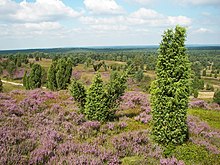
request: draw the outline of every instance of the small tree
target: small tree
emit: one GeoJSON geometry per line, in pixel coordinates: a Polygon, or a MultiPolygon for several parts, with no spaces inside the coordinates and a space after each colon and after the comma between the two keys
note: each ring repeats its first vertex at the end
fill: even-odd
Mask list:
{"type": "Polygon", "coordinates": [[[214,78],[217,78],[218,76],[217,71],[215,71],[214,78]]]}
{"type": "Polygon", "coordinates": [[[126,83],[127,81],[127,73],[121,74],[119,72],[115,71],[113,71],[110,76],[110,80],[108,84],[107,85],[107,103],[108,107],[114,111],[115,107],[116,109],[118,105],[117,100],[123,95],[125,90],[127,87],[126,83]]]}
{"type": "Polygon", "coordinates": [[[214,94],[213,101],[218,104],[220,105],[220,90],[217,90],[214,94]]]}
{"type": "Polygon", "coordinates": [[[135,74],[136,75],[134,75],[137,82],[139,82],[143,79],[144,75],[143,70],[139,69],[135,74]]]}
{"type": "Polygon", "coordinates": [[[56,73],[56,78],[57,86],[58,90],[65,89],[67,85],[65,82],[65,76],[66,64],[65,59],[59,59],[56,67],[57,72],[56,73]]]}
{"type": "Polygon", "coordinates": [[[214,89],[213,85],[212,85],[208,83],[207,85],[206,83],[206,90],[214,91],[214,89]]]}
{"type": "Polygon", "coordinates": [[[28,75],[28,79],[27,81],[29,85],[29,88],[32,89],[39,88],[41,87],[42,71],[42,67],[38,64],[33,64],[31,70],[29,77],[28,75]]]}
{"type": "Polygon", "coordinates": [[[0,92],[3,92],[3,84],[0,78],[0,92]]]}
{"type": "Polygon", "coordinates": [[[56,61],[53,61],[48,70],[47,77],[47,87],[51,90],[53,91],[57,90],[56,74],[57,70],[56,69],[56,65],[57,65],[56,61]]]}
{"type": "Polygon", "coordinates": [[[92,84],[88,90],[87,93],[86,101],[85,106],[85,113],[86,117],[90,120],[94,120],[105,121],[109,119],[109,115],[110,115],[106,102],[106,95],[104,89],[103,82],[100,74],[97,74],[94,79],[92,84]]]}
{"type": "Polygon", "coordinates": [[[6,67],[7,72],[8,71],[10,78],[12,78],[15,70],[16,70],[16,66],[14,62],[12,61],[10,61],[6,67]]]}
{"type": "Polygon", "coordinates": [[[59,90],[66,89],[68,85],[70,82],[70,80],[72,72],[72,65],[70,60],[67,60],[64,58],[60,59],[59,59],[57,64],[56,67],[56,77],[57,89],[59,90]]]}
{"type": "Polygon", "coordinates": [[[86,99],[86,90],[84,86],[79,82],[74,79],[73,79],[71,84],[69,88],[70,92],[74,99],[78,102],[78,106],[80,107],[80,111],[83,113],[85,113],[84,110],[86,99]]]}
{"type": "Polygon", "coordinates": [[[188,131],[186,121],[188,104],[188,100],[190,91],[190,63],[188,59],[188,55],[186,53],[185,43],[184,45],[186,34],[186,29],[180,26],[176,26],[175,30],[169,29],[164,33],[162,41],[160,45],[159,51],[159,55],[157,60],[157,64],[156,71],[157,79],[153,82],[151,90],[151,102],[152,108],[153,126],[152,133],[155,140],[156,141],[164,145],[171,144],[180,144],[187,140],[188,135],[188,131]]]}
{"type": "Polygon", "coordinates": [[[122,96],[127,86],[126,87],[127,78],[127,74],[120,74],[117,72],[113,72],[111,75],[109,83],[106,85],[104,85],[102,80],[100,74],[97,74],[94,79],[92,84],[88,90],[86,91],[85,87],[79,82],[75,80],[73,80],[69,89],[73,98],[77,101],[79,106],[82,113],[84,113],[89,120],[98,120],[103,122],[109,120],[111,120],[114,116],[116,107],[118,106],[118,100],[120,96],[122,96]]]}
{"type": "Polygon", "coordinates": [[[30,89],[28,80],[27,71],[25,71],[23,78],[23,85],[27,91],[28,90],[30,89]]]}
{"type": "Polygon", "coordinates": [[[204,69],[202,73],[202,76],[206,76],[206,69],[204,69]]]}
{"type": "Polygon", "coordinates": [[[199,93],[198,90],[199,89],[195,89],[193,92],[193,94],[194,98],[198,98],[199,93]]]}

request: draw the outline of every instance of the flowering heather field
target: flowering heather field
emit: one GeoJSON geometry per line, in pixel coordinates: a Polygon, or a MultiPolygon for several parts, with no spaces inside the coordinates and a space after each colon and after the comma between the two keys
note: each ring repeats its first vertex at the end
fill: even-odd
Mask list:
{"type": "MultiPolygon", "coordinates": [[[[170,150],[166,150],[153,142],[150,136],[150,132],[151,110],[148,95],[138,92],[127,92],[122,97],[122,101],[116,113],[118,118],[113,122],[103,123],[96,121],[87,121],[84,116],[78,113],[78,109],[68,91],[52,92],[40,89],[30,91],[22,91],[16,90],[9,93],[0,93],[0,164],[82,164],[89,164],[93,165],[110,164],[157,164],[165,165],[202,164],[220,164],[220,130],[209,126],[206,122],[195,116],[189,115],[187,121],[190,133],[189,142],[183,145],[170,150]]],[[[197,107],[205,109],[209,106],[209,112],[213,111],[210,107],[215,105],[209,105],[198,100],[195,100],[190,103],[190,107],[197,107]]]]}

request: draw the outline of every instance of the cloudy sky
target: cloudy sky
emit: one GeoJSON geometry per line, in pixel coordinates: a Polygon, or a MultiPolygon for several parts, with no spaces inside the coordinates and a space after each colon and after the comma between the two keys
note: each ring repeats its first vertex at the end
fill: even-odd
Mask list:
{"type": "Polygon", "coordinates": [[[220,44],[220,0],[156,0],[0,0],[0,50],[7,49],[36,48],[67,47],[90,46],[136,45],[156,45],[160,43],[161,35],[165,29],[173,27],[178,24],[187,27],[187,44],[220,44]]]}

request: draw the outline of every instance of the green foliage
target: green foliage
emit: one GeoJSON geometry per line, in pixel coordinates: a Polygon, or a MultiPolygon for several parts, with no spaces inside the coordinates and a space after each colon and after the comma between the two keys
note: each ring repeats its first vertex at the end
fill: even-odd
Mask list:
{"type": "Polygon", "coordinates": [[[118,73],[120,72],[114,71],[112,72],[111,72],[109,84],[108,82],[107,87],[107,104],[109,108],[113,110],[115,108],[118,106],[117,101],[119,98],[119,97],[123,95],[126,88],[127,88],[126,84],[127,80],[127,75],[126,73],[122,74],[118,73]]]}
{"type": "Polygon", "coordinates": [[[140,69],[135,73],[135,78],[137,82],[140,82],[143,78],[144,76],[143,71],[144,70],[140,69]]]}
{"type": "Polygon", "coordinates": [[[196,88],[193,92],[193,94],[194,98],[198,98],[198,95],[199,93],[197,89],[196,88]]]}
{"type": "Polygon", "coordinates": [[[214,89],[213,85],[212,85],[208,83],[207,85],[206,83],[206,90],[214,91],[214,89]]]}
{"type": "Polygon", "coordinates": [[[47,81],[48,79],[47,85],[49,89],[54,90],[52,91],[66,89],[68,85],[70,82],[70,80],[72,72],[72,63],[71,59],[68,59],[62,58],[57,61],[53,61],[49,69],[48,68],[47,81]]]}
{"type": "Polygon", "coordinates": [[[48,70],[47,77],[47,83],[48,81],[47,86],[48,88],[53,91],[57,90],[56,74],[56,68],[57,62],[55,61],[54,60],[48,70]]]}
{"type": "Polygon", "coordinates": [[[214,94],[213,100],[214,102],[219,104],[220,106],[220,90],[217,90],[214,94]]]}
{"type": "Polygon", "coordinates": [[[200,79],[201,74],[202,66],[200,62],[198,61],[194,62],[193,62],[191,66],[193,73],[194,71],[195,76],[199,77],[200,79]]]}
{"type": "Polygon", "coordinates": [[[189,115],[197,116],[198,117],[202,120],[208,123],[208,125],[209,125],[213,128],[220,129],[220,115],[219,111],[211,110],[208,111],[208,110],[200,108],[196,108],[198,109],[189,109],[188,112],[189,115]]]}
{"type": "Polygon", "coordinates": [[[74,79],[73,79],[71,84],[69,88],[69,90],[73,98],[77,101],[82,113],[84,113],[84,108],[86,100],[86,90],[84,86],[79,82],[74,79]]]}
{"type": "Polygon", "coordinates": [[[203,147],[201,147],[197,145],[190,143],[186,143],[188,144],[184,144],[181,146],[177,146],[175,150],[173,150],[172,155],[178,159],[178,160],[182,160],[187,164],[191,165],[192,164],[200,165],[215,164],[219,164],[219,156],[217,155],[211,154],[203,147]]]}
{"type": "Polygon", "coordinates": [[[85,110],[84,111],[86,116],[89,120],[93,120],[104,121],[108,120],[112,114],[109,110],[107,105],[107,101],[106,94],[105,94],[103,82],[101,78],[100,74],[97,74],[94,79],[92,84],[88,90],[87,89],[87,94],[85,106],[85,110]]]}
{"type": "Polygon", "coordinates": [[[66,89],[67,85],[65,81],[66,77],[65,78],[66,66],[66,60],[64,59],[59,59],[56,67],[57,73],[56,71],[56,76],[57,88],[58,90],[65,89],[66,89]]]}
{"type": "Polygon", "coordinates": [[[3,92],[3,84],[0,78],[0,92],[3,92]]]}
{"type": "Polygon", "coordinates": [[[103,122],[114,118],[115,110],[118,106],[119,104],[118,100],[120,96],[122,96],[127,86],[126,87],[127,78],[127,74],[120,74],[117,72],[112,72],[109,83],[105,85],[104,85],[100,75],[101,74],[97,74],[94,79],[92,84],[86,92],[86,90],[84,86],[79,82],[75,80],[73,80],[69,88],[71,94],[76,101],[77,101],[82,113],[84,113],[86,117],[90,120],[98,120],[103,122]]]}
{"type": "Polygon", "coordinates": [[[23,78],[23,85],[27,91],[28,90],[30,89],[28,80],[27,71],[25,71],[23,78]]]}
{"type": "Polygon", "coordinates": [[[195,90],[204,89],[204,80],[200,79],[199,77],[195,76],[192,81],[192,89],[194,90],[197,89],[195,90]]]}
{"type": "Polygon", "coordinates": [[[217,71],[215,71],[214,78],[217,78],[218,76],[217,71]]]}
{"type": "Polygon", "coordinates": [[[3,68],[4,67],[0,66],[0,75],[3,74],[3,68]]]}
{"type": "Polygon", "coordinates": [[[204,69],[202,73],[202,76],[206,76],[206,69],[204,69]]]}
{"type": "Polygon", "coordinates": [[[6,69],[8,72],[10,76],[11,79],[13,75],[13,74],[16,69],[16,66],[14,62],[12,61],[10,61],[6,67],[6,69]]]}
{"type": "Polygon", "coordinates": [[[28,85],[30,89],[40,88],[42,83],[41,84],[42,76],[42,67],[38,64],[33,64],[31,70],[30,74],[27,78],[28,85]]]}
{"type": "Polygon", "coordinates": [[[43,67],[42,69],[42,75],[41,84],[43,85],[47,85],[47,73],[45,69],[43,67]]]}
{"type": "Polygon", "coordinates": [[[98,71],[101,67],[103,64],[102,62],[96,64],[94,63],[92,64],[94,71],[98,71]]]}
{"type": "Polygon", "coordinates": [[[188,59],[188,55],[186,53],[185,43],[186,32],[185,28],[178,26],[174,29],[176,30],[169,29],[164,33],[162,41],[160,45],[159,54],[157,62],[156,75],[157,73],[157,79],[153,82],[151,92],[152,96],[151,97],[152,110],[153,122],[153,126],[152,133],[155,140],[156,141],[164,145],[171,144],[180,144],[187,140],[188,136],[188,131],[186,121],[187,108],[190,89],[190,63],[188,59]]]}

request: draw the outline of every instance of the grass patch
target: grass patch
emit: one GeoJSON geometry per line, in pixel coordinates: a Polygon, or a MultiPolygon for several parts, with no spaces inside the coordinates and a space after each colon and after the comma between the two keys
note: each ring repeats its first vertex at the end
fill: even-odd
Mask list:
{"type": "Polygon", "coordinates": [[[24,90],[24,87],[22,86],[14,85],[7,83],[3,83],[3,92],[9,92],[13,90],[24,90]]]}
{"type": "Polygon", "coordinates": [[[172,154],[174,156],[179,160],[183,160],[184,161],[186,165],[196,165],[217,164],[215,165],[219,164],[220,159],[219,155],[215,155],[210,153],[204,148],[191,143],[187,143],[176,147],[172,154]]]}
{"type": "Polygon", "coordinates": [[[200,108],[196,109],[190,109],[188,110],[188,114],[191,115],[197,116],[202,120],[207,122],[211,127],[215,128],[220,129],[220,113],[219,111],[211,110],[198,109],[200,108]]]}

